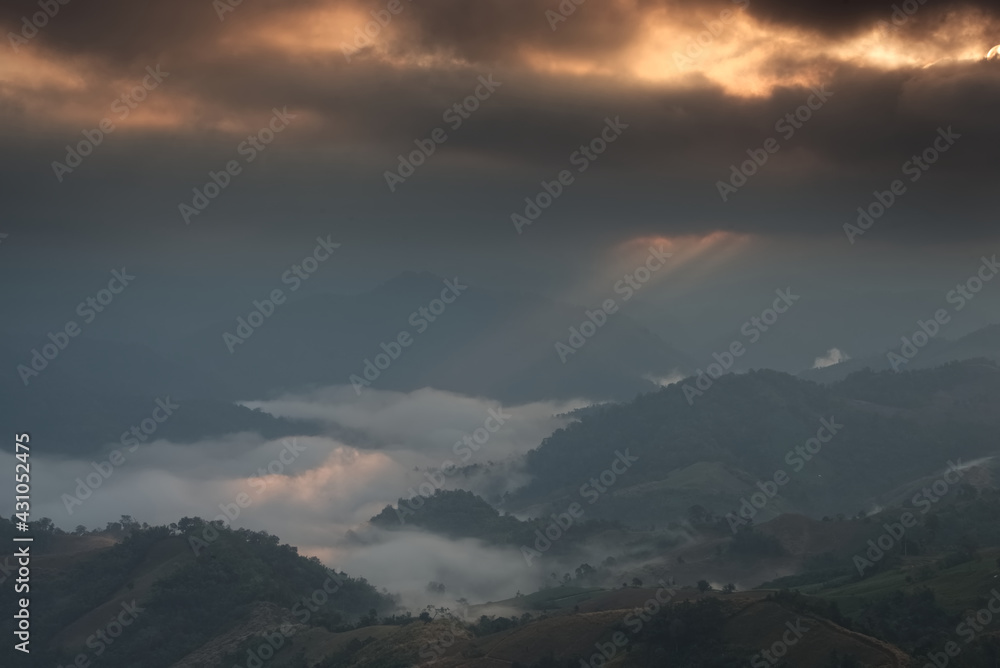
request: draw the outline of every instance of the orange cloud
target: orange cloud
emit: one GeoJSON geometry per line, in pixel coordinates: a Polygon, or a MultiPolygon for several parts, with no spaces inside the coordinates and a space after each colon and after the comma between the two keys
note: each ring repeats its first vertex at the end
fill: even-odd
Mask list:
{"type": "MultiPolygon", "coordinates": [[[[915,69],[943,62],[996,58],[994,22],[979,9],[953,10],[915,32],[909,24],[893,27],[890,13],[865,30],[841,37],[820,34],[805,28],[765,22],[737,3],[723,3],[724,9],[670,7],[626,2],[601,8],[583,7],[553,34],[548,32],[542,12],[536,17],[541,29],[526,19],[501,25],[512,38],[493,64],[537,74],[593,80],[595,88],[612,77],[617,84],[675,89],[716,85],[732,96],[765,97],[778,87],[818,85],[828,80],[842,65],[882,70],[915,69]],[[609,36],[600,46],[572,39],[574,27],[591,37],[602,11],[609,12],[606,29],[609,36]]],[[[272,70],[307,71],[313,77],[326,73],[331,90],[358,84],[355,75],[345,76],[345,67],[381,67],[385,73],[419,70],[448,70],[478,65],[472,51],[446,47],[468,36],[445,24],[448,14],[402,2],[400,13],[381,26],[373,20],[370,6],[346,0],[293,3],[278,10],[246,7],[216,25],[213,16],[199,9],[196,42],[178,34],[162,48],[163,61],[190,73],[200,68],[258,67],[265,56],[272,70]],[[369,47],[354,51],[367,25],[369,47]],[[444,30],[440,44],[432,35],[415,32],[444,30]]],[[[109,104],[130,86],[147,61],[119,61],[86,51],[63,52],[43,34],[12,57],[0,60],[0,100],[34,124],[62,124],[81,128],[92,126],[108,115],[109,104]]],[[[132,113],[126,125],[133,129],[213,130],[238,133],[253,131],[255,113],[228,100],[213,98],[213,91],[201,80],[199,89],[170,82],[132,113]]],[[[245,82],[226,82],[225,90],[251,96],[252,76],[245,82]]]]}

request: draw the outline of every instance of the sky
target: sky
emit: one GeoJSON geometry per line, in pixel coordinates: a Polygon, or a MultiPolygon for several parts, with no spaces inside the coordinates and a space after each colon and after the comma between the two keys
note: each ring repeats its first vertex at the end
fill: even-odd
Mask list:
{"type": "Polygon", "coordinates": [[[700,261],[726,275],[759,261],[784,266],[785,259],[835,259],[841,275],[876,269],[869,252],[890,263],[893,249],[959,262],[991,239],[1000,62],[985,57],[1000,40],[1000,14],[990,2],[851,2],[809,5],[789,0],[718,2],[525,0],[357,2],[342,0],[135,3],[113,1],[62,4],[50,19],[33,2],[4,2],[0,19],[7,43],[0,54],[0,191],[4,205],[2,250],[6,267],[47,269],[50,275],[129,262],[151,274],[240,277],[277,267],[319,233],[332,234],[349,249],[333,282],[348,290],[365,288],[403,269],[468,270],[483,284],[563,291],[607,259],[607,250],[641,239],[710,246],[700,261]],[[854,239],[843,228],[898,178],[907,188],[883,218],[854,239]],[[573,179],[530,226],[511,220],[566,169],[573,179]],[[724,199],[719,184],[770,140],[778,148],[724,199]],[[953,141],[913,182],[903,164],[932,146],[941,128],[953,141]],[[204,209],[192,214],[199,190],[231,163],[240,168],[204,209]],[[385,177],[408,155],[430,140],[435,150],[405,180],[385,177]],[[617,123],[613,142],[600,143],[607,119],[617,123]],[[600,154],[575,153],[596,139],[600,154]],[[77,167],[68,149],[85,144],[77,167]],[[265,129],[258,149],[245,141],[265,129]],[[775,243],[795,249],[779,256],[775,243]]]}
{"type": "MultiPolygon", "coordinates": [[[[636,303],[634,312],[652,325],[687,325],[692,345],[724,343],[786,285],[814,300],[796,312],[838,331],[802,354],[819,367],[858,353],[842,343],[861,320],[906,307],[905,327],[1000,248],[995,230],[1000,62],[1000,7],[988,0],[805,3],[800,0],[283,0],[68,0],[65,4],[15,0],[0,3],[0,301],[7,328],[23,325],[35,336],[61,321],[116,268],[138,275],[129,308],[101,319],[89,333],[114,339],[141,314],[169,339],[239,310],[326,237],[342,246],[317,274],[309,289],[348,293],[364,291],[405,270],[429,271],[493,289],[530,291],[581,305],[600,304],[621,274],[639,267],[654,246],[673,256],[636,303]],[[856,295],[881,293],[859,309],[856,295]],[[921,293],[919,305],[895,295],[921,293]],[[859,208],[873,217],[861,226],[859,208]]],[[[392,588],[406,589],[390,544],[376,540],[369,549],[344,549],[338,532],[362,523],[413,482],[413,466],[435,466],[445,430],[469,431],[487,409],[486,401],[426,390],[365,404],[327,395],[291,396],[258,405],[280,415],[325,416],[381,439],[383,446],[362,451],[323,437],[311,441],[298,478],[274,481],[298,493],[262,500],[246,521],[392,588]],[[343,498],[316,500],[328,488],[343,498]]],[[[89,470],[85,459],[45,460],[52,484],[39,490],[43,509],[61,524],[100,523],[128,511],[149,523],[174,521],[183,514],[206,516],[283,447],[250,434],[218,442],[147,449],[71,520],[59,503],[66,482],[89,470]]],[[[494,445],[503,457],[521,454],[562,423],[552,416],[568,407],[542,404],[518,407],[524,419],[494,445]]],[[[417,585],[432,577],[442,546],[421,537],[408,545],[426,556],[417,585]]],[[[995,309],[957,326],[967,331],[991,321],[995,309]]],[[[484,479],[476,491],[497,493],[496,484],[484,479]]]]}

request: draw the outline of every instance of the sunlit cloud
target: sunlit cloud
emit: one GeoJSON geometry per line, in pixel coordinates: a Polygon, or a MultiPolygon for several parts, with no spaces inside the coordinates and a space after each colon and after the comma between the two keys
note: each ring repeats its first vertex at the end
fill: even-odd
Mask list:
{"type": "Polygon", "coordinates": [[[683,373],[675,372],[664,376],[654,376],[650,375],[646,376],[647,379],[661,387],[666,387],[682,381],[686,377],[683,373]]]}
{"type": "Polygon", "coordinates": [[[848,355],[837,348],[831,348],[826,354],[818,357],[814,361],[812,369],[819,369],[841,363],[850,359],[848,355]]]}
{"type": "Polygon", "coordinates": [[[846,39],[824,37],[811,31],[763,23],[744,12],[736,11],[728,23],[722,24],[717,14],[699,13],[679,18],[674,13],[650,22],[645,32],[632,46],[629,73],[636,78],[667,84],[680,84],[707,80],[722,87],[729,94],[740,96],[767,96],[777,87],[820,85],[843,64],[885,70],[920,68],[943,60],[960,61],[979,61],[990,43],[989,22],[977,11],[970,10],[950,15],[948,21],[932,32],[916,38],[904,31],[887,30],[885,24],[875,23],[867,30],[846,39]],[[716,35],[708,29],[710,23],[716,28],[716,35]]]}
{"type": "MultiPolygon", "coordinates": [[[[620,42],[593,48],[540,39],[534,33],[514,34],[502,59],[506,68],[525,69],[537,75],[593,80],[595,87],[612,78],[616,85],[681,90],[715,85],[730,95],[745,97],[769,96],[777,87],[820,85],[845,65],[884,71],[918,69],[940,63],[959,63],[998,58],[993,22],[979,10],[952,10],[931,29],[914,34],[906,24],[899,30],[884,21],[847,37],[825,36],[807,29],[765,22],[733,3],[723,21],[719,9],[671,7],[626,10],[645,13],[633,34],[624,32],[620,42]]],[[[251,13],[244,8],[232,20],[201,28],[198,41],[179,41],[177,51],[165,51],[162,58],[183,70],[229,65],[266,58],[269,69],[300,68],[327,72],[331,92],[357,84],[346,68],[368,65],[388,69],[384,72],[445,71],[485,66],[470,56],[417,34],[417,8],[406,8],[385,25],[365,34],[366,26],[375,25],[368,5],[339,0],[288,6],[278,12],[260,9],[251,13]]],[[[16,106],[33,124],[54,123],[84,126],[101,120],[115,96],[135,83],[132,76],[146,64],[134,62],[112,73],[117,64],[78,54],[71,58],[39,41],[0,61],[0,99],[16,106]]],[[[178,85],[166,87],[129,117],[129,128],[191,132],[208,129],[224,132],[246,131],[253,123],[242,118],[247,109],[215,98],[215,91],[178,85]]]]}

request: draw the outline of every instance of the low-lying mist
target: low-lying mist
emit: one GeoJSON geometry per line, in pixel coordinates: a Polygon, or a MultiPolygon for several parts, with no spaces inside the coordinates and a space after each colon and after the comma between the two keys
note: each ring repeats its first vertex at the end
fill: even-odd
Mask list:
{"type": "Polygon", "coordinates": [[[492,500],[528,481],[519,464],[520,457],[569,421],[564,414],[588,402],[542,402],[513,406],[426,388],[408,393],[368,389],[359,396],[350,386],[325,388],[244,404],[274,415],[331,427],[337,426],[357,432],[361,439],[349,445],[329,435],[289,437],[270,441],[248,432],[183,445],[159,439],[115,456],[110,444],[100,458],[48,457],[41,452],[33,455],[35,516],[48,516],[63,530],[100,528],[126,514],[152,525],[172,523],[186,516],[225,520],[230,526],[273,533],[305,554],[399,594],[404,605],[414,610],[430,604],[454,607],[456,599],[481,602],[512,597],[517,591],[532,592],[542,581],[545,568],[529,567],[517,549],[489,545],[474,539],[455,540],[417,530],[382,531],[366,523],[387,505],[435,489],[467,489],[492,500]],[[460,468],[453,476],[438,475],[448,461],[460,468]],[[445,584],[445,592],[428,589],[429,582],[445,584]]]}

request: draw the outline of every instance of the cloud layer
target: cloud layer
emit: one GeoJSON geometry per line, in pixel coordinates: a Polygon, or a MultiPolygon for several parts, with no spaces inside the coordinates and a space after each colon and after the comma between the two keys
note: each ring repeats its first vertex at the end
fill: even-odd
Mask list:
{"type": "MultiPolygon", "coordinates": [[[[1000,28],[995,7],[985,2],[925,3],[900,18],[877,2],[809,6],[781,1],[695,3],[629,0],[581,5],[563,21],[551,21],[560,4],[541,0],[402,2],[391,15],[381,3],[312,0],[243,4],[219,16],[211,4],[193,0],[175,3],[70,3],[0,64],[1,171],[18,231],[102,229],[114,242],[137,225],[172,248],[188,230],[177,208],[237,151],[239,143],[265,126],[276,107],[296,116],[290,126],[197,222],[272,235],[276,218],[305,229],[332,207],[339,215],[338,225],[370,241],[390,233],[451,244],[484,236],[512,241],[509,217],[546,180],[568,167],[571,154],[597,137],[605,117],[621,118],[630,128],[579,180],[588,182],[554,206],[537,238],[550,242],[570,230],[626,238],[642,233],[707,234],[718,229],[758,234],[836,236],[843,220],[877,188],[885,188],[906,160],[923,150],[939,127],[952,127],[966,139],[894,212],[913,234],[925,233],[949,212],[962,211],[948,231],[959,240],[991,235],[993,147],[1000,66],[984,59],[1000,28]],[[716,185],[768,138],[781,138],[775,126],[806,101],[813,86],[824,86],[834,96],[736,196],[721,202],[716,185]],[[398,193],[390,193],[383,175],[437,127],[448,128],[448,141],[398,193]],[[116,127],[80,166],[58,183],[51,166],[107,117],[116,127]],[[444,112],[473,93],[479,76],[492,74],[503,85],[454,132],[443,120],[444,112]],[[124,119],[111,110],[157,65],[171,75],[124,119]],[[354,44],[367,27],[373,35],[360,50],[354,44]],[[363,215],[364,226],[343,219],[363,215]]],[[[28,2],[4,5],[0,25],[13,32],[35,6],[28,2]]]]}
{"type": "MultiPolygon", "coordinates": [[[[327,437],[300,437],[267,442],[252,434],[237,434],[219,440],[179,446],[162,440],[144,445],[118,466],[110,466],[106,456],[92,461],[34,456],[33,516],[50,516],[60,528],[71,530],[79,523],[94,529],[127,514],[150,524],[170,523],[188,515],[210,519],[239,514],[230,525],[271,532],[303,551],[404,595],[410,605],[429,601],[426,586],[430,580],[447,582],[451,601],[462,596],[484,600],[510,597],[518,587],[529,590],[540,574],[526,568],[517,550],[498,549],[469,540],[455,541],[414,531],[386,532],[367,526],[367,520],[401,497],[408,497],[449,459],[464,467],[500,463],[481,472],[449,479],[443,488],[459,487],[496,495],[526,479],[518,474],[517,458],[567,421],[556,415],[574,406],[539,403],[505,408],[494,402],[429,390],[405,394],[369,390],[359,399],[350,387],[322,389],[307,396],[287,397],[259,405],[275,414],[348,424],[369,438],[370,446],[354,448],[327,437]],[[491,410],[511,417],[465,460],[455,453],[454,444],[482,427],[491,410]],[[243,494],[251,500],[240,509],[237,500],[243,494]],[[492,564],[484,576],[483,564],[492,564]]],[[[4,453],[0,458],[12,466],[13,456],[4,453]]]]}

